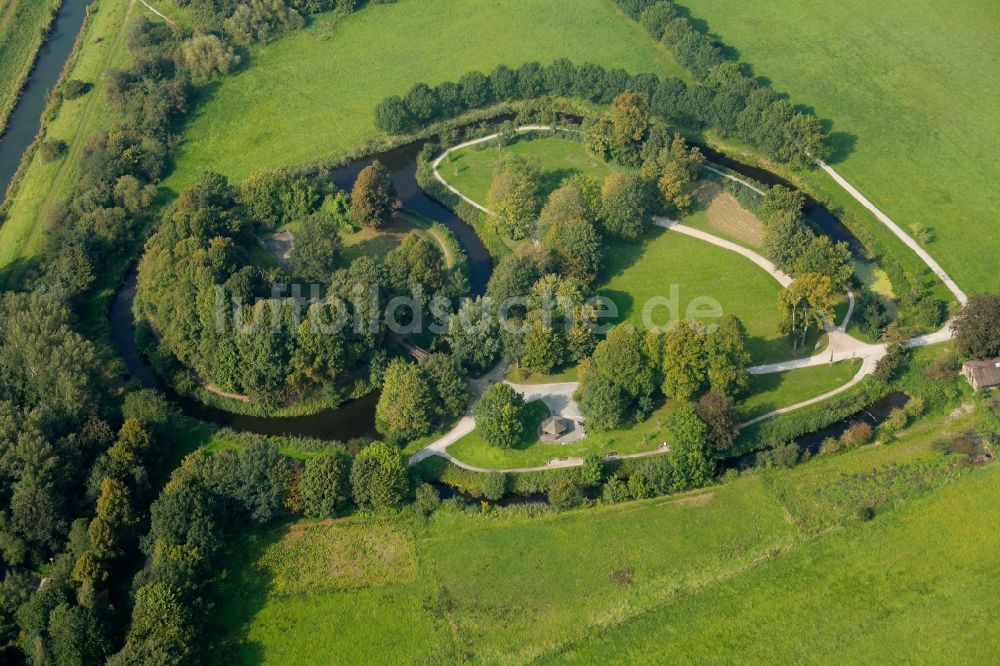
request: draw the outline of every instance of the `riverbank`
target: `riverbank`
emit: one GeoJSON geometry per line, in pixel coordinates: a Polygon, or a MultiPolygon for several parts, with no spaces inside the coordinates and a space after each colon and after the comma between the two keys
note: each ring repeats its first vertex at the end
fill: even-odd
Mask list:
{"type": "MultiPolygon", "coordinates": [[[[50,36],[58,14],[65,0],[9,0],[0,10],[0,142],[4,137],[10,116],[25,90],[40,53],[50,36]]],[[[4,185],[0,180],[0,190],[4,185]]]]}

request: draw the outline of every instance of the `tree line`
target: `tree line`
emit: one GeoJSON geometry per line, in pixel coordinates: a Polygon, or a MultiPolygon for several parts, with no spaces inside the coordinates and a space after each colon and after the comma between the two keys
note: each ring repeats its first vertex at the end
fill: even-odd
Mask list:
{"type": "MultiPolygon", "coordinates": [[[[374,112],[376,128],[392,135],[409,132],[437,121],[458,116],[468,111],[506,102],[531,99],[547,95],[576,98],[599,104],[611,104],[616,97],[627,91],[645,94],[649,102],[649,113],[662,121],[695,129],[711,128],[747,142],[767,157],[783,162],[800,165],[812,164],[812,159],[826,155],[826,130],[814,115],[798,111],[787,99],[745,74],[737,63],[721,61],[713,65],[693,86],[676,77],[661,78],[654,73],[630,74],[622,69],[607,69],[596,63],[575,64],[566,59],[558,59],[547,65],[529,61],[515,70],[502,64],[487,74],[476,71],[468,72],[456,82],[445,82],[432,87],[424,83],[415,84],[405,95],[389,95],[376,105],[374,112]]],[[[694,31],[678,42],[682,46],[698,41],[694,31]]]]}

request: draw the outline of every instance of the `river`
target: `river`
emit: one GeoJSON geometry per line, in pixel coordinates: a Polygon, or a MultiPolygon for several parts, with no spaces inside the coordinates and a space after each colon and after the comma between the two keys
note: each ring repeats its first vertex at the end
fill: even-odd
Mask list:
{"type": "Polygon", "coordinates": [[[23,155],[38,134],[48,95],[57,82],[86,18],[87,8],[93,0],[65,0],[54,22],[52,32],[40,51],[28,81],[9,119],[6,130],[0,137],[0,192],[6,193],[16,173],[23,155]]]}

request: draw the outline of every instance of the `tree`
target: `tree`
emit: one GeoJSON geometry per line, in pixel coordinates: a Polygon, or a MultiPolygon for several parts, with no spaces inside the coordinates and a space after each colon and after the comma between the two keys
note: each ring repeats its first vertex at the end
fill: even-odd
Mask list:
{"type": "Polygon", "coordinates": [[[798,344],[804,344],[806,336],[813,328],[822,329],[824,322],[834,317],[834,293],[830,277],[809,273],[801,275],[790,285],[783,290],[779,297],[779,303],[783,318],[781,324],[782,331],[798,339],[798,344]]]}
{"type": "Polygon", "coordinates": [[[349,479],[350,459],[342,454],[334,453],[306,459],[302,482],[304,512],[307,516],[324,518],[334,516],[347,505],[350,496],[349,479]]]}
{"type": "Polygon", "coordinates": [[[840,290],[846,290],[849,286],[853,273],[852,255],[847,244],[843,242],[835,243],[827,236],[821,235],[814,237],[796,261],[793,273],[797,275],[808,273],[815,273],[829,277],[834,288],[840,290]]]}
{"type": "Polygon", "coordinates": [[[426,83],[417,83],[410,90],[404,98],[404,102],[409,115],[421,123],[426,123],[436,118],[440,112],[440,103],[435,92],[426,83]]]}
{"type": "Polygon", "coordinates": [[[477,429],[488,445],[500,448],[514,448],[520,443],[524,434],[524,425],[521,419],[521,409],[524,404],[523,397],[507,384],[498,383],[486,390],[473,409],[477,429]]]}
{"type": "Polygon", "coordinates": [[[572,184],[564,183],[549,195],[540,213],[538,223],[539,230],[544,234],[553,224],[571,219],[579,218],[588,219],[589,215],[588,206],[580,189],[572,184]]]}
{"type": "Polygon", "coordinates": [[[289,257],[293,272],[297,277],[311,282],[327,284],[337,266],[343,246],[337,223],[326,213],[316,213],[305,218],[295,239],[289,257]]]}
{"type": "Polygon", "coordinates": [[[696,407],[696,414],[706,425],[708,429],[708,436],[718,451],[726,451],[731,447],[738,433],[734,403],[727,395],[713,389],[702,396],[696,407]]]}
{"type": "Polygon", "coordinates": [[[615,384],[610,381],[599,376],[595,373],[590,373],[581,382],[574,396],[587,419],[586,423],[588,430],[598,431],[616,429],[625,424],[629,402],[628,396],[615,384]]]}
{"type": "Polygon", "coordinates": [[[457,313],[451,316],[448,327],[447,340],[453,354],[470,372],[481,373],[491,368],[500,356],[501,346],[500,326],[490,300],[481,297],[474,300],[465,300],[457,313]]]}
{"type": "Polygon", "coordinates": [[[488,194],[488,204],[500,227],[511,239],[518,240],[531,236],[533,223],[539,207],[537,184],[537,173],[521,159],[504,159],[499,164],[488,194]]]}
{"type": "Polygon", "coordinates": [[[664,1],[660,1],[652,4],[645,8],[639,16],[639,22],[643,26],[653,39],[659,41],[662,37],[667,25],[677,17],[677,11],[672,3],[664,1]]]}
{"type": "Polygon", "coordinates": [[[50,649],[54,663],[64,665],[75,665],[84,666],[91,664],[103,663],[107,656],[109,642],[105,636],[101,621],[97,614],[89,608],[63,603],[56,607],[49,616],[48,632],[50,649]]]}
{"type": "Polygon", "coordinates": [[[602,197],[601,220],[607,232],[613,236],[628,240],[636,240],[641,236],[650,212],[646,184],[635,174],[624,172],[618,172],[609,175],[605,180],[602,189],[602,197]]]}
{"type": "Polygon", "coordinates": [[[685,403],[670,413],[666,418],[665,426],[668,434],[668,443],[670,447],[669,459],[673,468],[674,483],[677,490],[706,484],[711,481],[715,467],[708,450],[708,427],[697,415],[693,406],[685,403]]]}
{"type": "Polygon", "coordinates": [[[734,315],[728,313],[721,318],[715,329],[706,336],[705,349],[707,360],[707,379],[713,390],[731,397],[737,397],[745,391],[750,381],[746,369],[751,360],[749,352],[745,348],[747,334],[742,322],[734,315]]]}
{"type": "Polygon", "coordinates": [[[367,510],[382,510],[396,507],[402,500],[408,490],[408,481],[405,463],[398,448],[385,442],[377,441],[370,444],[357,454],[353,463],[350,476],[352,492],[356,505],[367,510]]]}
{"type": "Polygon", "coordinates": [[[458,417],[465,413],[468,402],[468,390],[467,383],[461,372],[461,365],[457,358],[441,353],[433,353],[420,360],[419,365],[421,371],[427,380],[432,392],[432,400],[435,410],[436,418],[441,421],[449,421],[458,417]]]}
{"type": "Polygon", "coordinates": [[[771,188],[758,210],[758,215],[765,227],[764,245],[766,254],[783,270],[792,271],[797,261],[805,252],[812,240],[814,234],[805,224],[802,215],[804,199],[800,192],[790,190],[779,185],[771,188]]]}
{"type": "Polygon", "coordinates": [[[961,355],[968,359],[990,359],[1000,356],[1000,295],[992,294],[971,295],[969,300],[951,324],[956,346],[961,355]]]}
{"type": "Polygon", "coordinates": [[[563,349],[565,345],[558,333],[548,326],[539,318],[533,321],[524,340],[524,348],[519,360],[521,367],[530,371],[548,375],[563,362],[563,349]]]}
{"type": "Polygon", "coordinates": [[[410,441],[431,432],[434,410],[430,385],[417,365],[401,359],[394,359],[388,366],[383,379],[382,391],[376,409],[376,429],[385,436],[397,441],[410,441]]]}
{"type": "Polygon", "coordinates": [[[388,134],[399,134],[403,132],[411,125],[412,121],[403,98],[397,95],[390,95],[382,100],[375,108],[375,124],[377,129],[388,134]]]}
{"type": "Polygon", "coordinates": [[[465,107],[471,109],[485,106],[490,103],[492,95],[489,78],[483,74],[477,71],[472,71],[467,73],[460,78],[458,84],[460,92],[461,100],[465,107]]]}
{"type": "Polygon", "coordinates": [[[490,278],[487,288],[487,294],[497,308],[501,307],[511,299],[525,298],[535,283],[541,276],[539,266],[533,257],[522,254],[508,254],[497,264],[490,278]]]}
{"type": "Polygon", "coordinates": [[[198,34],[181,43],[180,52],[182,65],[190,72],[195,81],[204,82],[216,77],[226,75],[240,63],[240,57],[221,39],[217,36],[212,34],[198,34]]]}
{"type": "Polygon", "coordinates": [[[574,277],[584,284],[592,284],[599,274],[602,258],[601,253],[602,245],[600,237],[594,226],[582,217],[572,217],[551,223],[542,239],[542,246],[551,252],[558,269],[562,274],[574,277]]]}
{"type": "Polygon", "coordinates": [[[351,199],[351,212],[353,221],[358,225],[378,229],[386,224],[394,211],[396,204],[396,192],[389,172],[380,161],[376,160],[368,166],[361,170],[354,183],[351,199]]]}
{"type": "Polygon", "coordinates": [[[622,165],[635,167],[639,165],[642,143],[649,129],[648,96],[643,92],[627,91],[616,96],[609,115],[612,135],[610,149],[611,158],[622,165]]]}
{"type": "Polygon", "coordinates": [[[224,32],[238,43],[247,47],[256,42],[265,42],[283,32],[303,28],[305,21],[299,12],[285,4],[284,0],[244,0],[246,2],[236,5],[234,13],[223,23],[224,32]]]}
{"type": "Polygon", "coordinates": [[[594,372],[617,386],[631,399],[636,400],[647,398],[652,394],[656,384],[656,368],[659,364],[658,359],[651,359],[647,353],[643,337],[630,323],[622,323],[610,331],[604,340],[597,345],[592,358],[594,372]]]}
{"type": "Polygon", "coordinates": [[[682,320],[664,334],[662,363],[663,375],[662,391],[664,395],[682,401],[690,401],[701,392],[706,380],[705,353],[704,355],[705,336],[697,324],[688,320],[682,320]]]}
{"type": "Polygon", "coordinates": [[[190,620],[190,613],[176,591],[165,582],[152,582],[139,588],[136,593],[131,622],[124,647],[108,661],[109,666],[127,666],[133,664],[182,664],[191,661],[194,646],[195,632],[190,620]]]}

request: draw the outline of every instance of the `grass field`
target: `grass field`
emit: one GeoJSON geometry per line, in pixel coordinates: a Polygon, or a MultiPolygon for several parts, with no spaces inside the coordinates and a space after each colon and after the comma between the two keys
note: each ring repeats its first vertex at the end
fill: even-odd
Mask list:
{"type": "Polygon", "coordinates": [[[600,182],[616,168],[588,155],[580,143],[567,138],[549,137],[532,138],[531,134],[518,134],[519,141],[500,149],[493,147],[478,149],[471,147],[452,152],[440,165],[439,172],[451,185],[476,202],[487,205],[488,194],[495,172],[495,166],[501,152],[519,155],[538,168],[541,174],[539,190],[543,198],[558,187],[565,178],[580,173],[595,177],[600,182]]]}
{"type": "Polygon", "coordinates": [[[524,440],[517,448],[505,449],[490,446],[476,430],[448,446],[447,452],[459,460],[471,465],[492,469],[508,469],[522,467],[540,466],[557,457],[585,457],[592,454],[605,455],[611,453],[628,454],[654,450],[662,443],[662,424],[666,416],[676,405],[670,402],[656,410],[644,422],[625,428],[602,432],[591,432],[583,439],[575,443],[561,444],[541,442],[537,437],[537,427],[550,414],[544,404],[539,401],[527,403],[523,419],[526,427],[524,440]]]}
{"type": "Polygon", "coordinates": [[[250,66],[209,90],[188,129],[177,159],[177,169],[166,185],[178,191],[208,168],[238,179],[259,168],[298,163],[342,152],[377,135],[373,120],[373,107],[388,94],[404,94],[416,82],[438,83],[456,79],[472,68],[488,72],[501,63],[514,66],[533,60],[547,62],[563,56],[580,63],[587,60],[634,71],[682,72],[665,49],[648,39],[644,31],[606,0],[503,0],[489,3],[461,0],[428,3],[417,0],[404,0],[386,5],[372,4],[342,20],[333,12],[315,16],[305,30],[252,52],[250,66]]]}
{"type": "Polygon", "coordinates": [[[737,402],[737,415],[743,421],[823,394],[848,382],[860,370],[861,361],[858,359],[839,362],[832,365],[817,366],[764,375],[751,375],[747,397],[737,402]]]}
{"type": "Polygon", "coordinates": [[[42,44],[44,31],[51,21],[60,4],[60,0],[4,0],[0,5],[0,135],[6,127],[8,118],[17,100],[20,91],[29,74],[37,53],[42,44]]]}
{"type": "Polygon", "coordinates": [[[363,658],[368,663],[474,662],[504,665],[563,658],[574,663],[784,661],[942,661],[950,644],[958,661],[988,661],[998,644],[989,632],[976,632],[976,640],[962,640],[956,631],[984,626],[1000,585],[992,573],[1000,563],[1000,533],[991,527],[1000,507],[1000,467],[960,468],[935,445],[942,436],[982,424],[981,415],[937,416],[893,442],[817,458],[790,471],[756,472],[724,484],[684,495],[534,517],[441,509],[427,522],[405,516],[373,521],[357,518],[318,524],[306,521],[244,536],[218,587],[211,636],[222,661],[304,664],[363,658]],[[860,506],[873,507],[876,518],[866,523],[856,516],[860,506]]]}
{"type": "MultiPolygon", "coordinates": [[[[995,269],[995,258],[1000,255],[1000,236],[991,232],[1000,208],[1000,163],[994,157],[1000,150],[1000,115],[992,111],[1000,105],[1000,46],[994,27],[1000,23],[1000,6],[990,0],[961,0],[945,4],[922,0],[905,3],[875,3],[859,0],[831,3],[773,0],[741,4],[723,0],[687,0],[682,3],[699,20],[779,90],[789,92],[795,102],[811,106],[821,118],[832,119],[835,143],[834,167],[905,229],[917,222],[933,230],[934,239],[926,247],[965,291],[1000,290],[1000,274],[995,269]]],[[[829,193],[837,188],[825,175],[808,176],[829,193]]],[[[870,215],[863,214],[873,228],[879,223],[870,215]]]]}
{"type": "Polygon", "coordinates": [[[643,309],[657,297],[667,300],[649,313],[653,324],[663,326],[675,318],[692,318],[708,322],[713,315],[703,316],[717,304],[722,308],[715,316],[731,312],[742,320],[748,331],[748,347],[755,365],[809,355],[814,351],[815,339],[796,351],[779,329],[780,317],[778,306],[779,283],[750,261],[734,253],[693,238],[652,227],[641,242],[617,242],[605,250],[605,265],[598,293],[610,298],[618,307],[620,318],[644,328],[643,309]]]}

